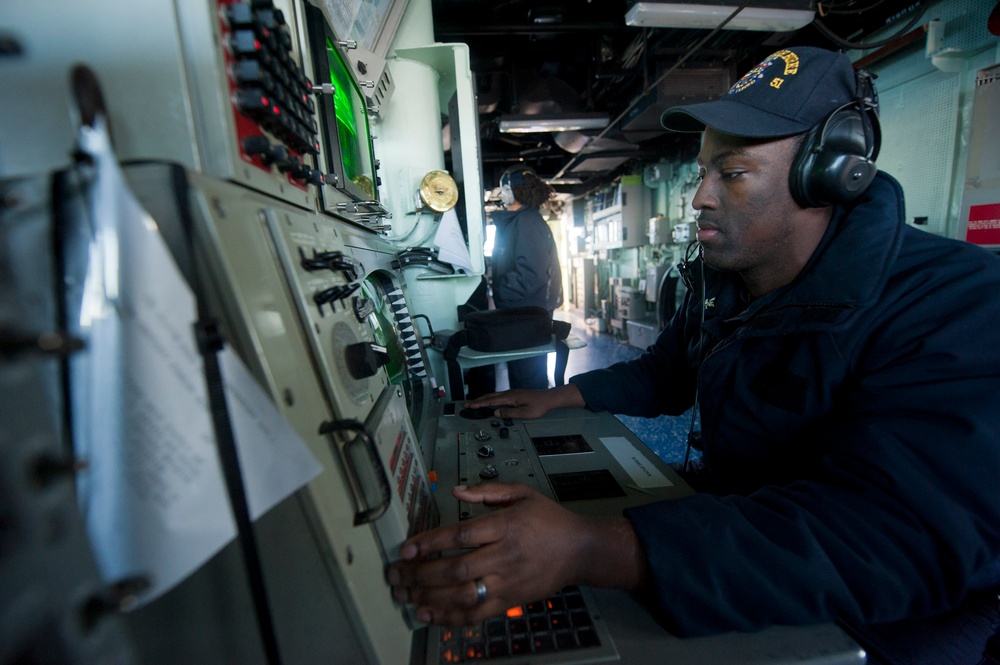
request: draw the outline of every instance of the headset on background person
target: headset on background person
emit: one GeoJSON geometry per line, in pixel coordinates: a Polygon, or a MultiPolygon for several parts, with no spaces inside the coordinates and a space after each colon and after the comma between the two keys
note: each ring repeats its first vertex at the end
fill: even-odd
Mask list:
{"type": "Polygon", "coordinates": [[[534,170],[527,166],[520,165],[507,168],[502,174],[500,180],[500,191],[501,203],[505,206],[509,206],[515,202],[515,198],[512,187],[513,185],[523,183],[526,175],[537,176],[534,170]],[[512,181],[517,179],[517,183],[512,181]]]}

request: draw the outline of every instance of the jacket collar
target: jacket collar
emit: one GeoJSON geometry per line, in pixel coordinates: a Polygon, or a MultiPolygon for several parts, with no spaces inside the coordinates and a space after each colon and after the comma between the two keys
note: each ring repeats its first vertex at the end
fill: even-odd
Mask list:
{"type": "Polygon", "coordinates": [[[499,227],[505,225],[526,211],[532,209],[527,206],[523,206],[517,210],[512,211],[506,209],[491,211],[491,217],[495,225],[499,227]]]}
{"type": "MultiPolygon", "coordinates": [[[[745,306],[745,289],[738,274],[707,271],[710,294],[707,299],[715,298],[716,311],[731,324],[750,321],[752,329],[766,334],[791,325],[800,330],[827,328],[847,321],[853,311],[869,306],[880,298],[899,252],[905,227],[903,191],[897,181],[887,174],[880,172],[859,200],[850,207],[837,206],[825,235],[810,260],[795,281],[762,297],[745,306]]],[[[710,307],[706,312],[706,327],[712,314],[710,307]]],[[[724,323],[716,319],[721,334],[724,323]]]]}

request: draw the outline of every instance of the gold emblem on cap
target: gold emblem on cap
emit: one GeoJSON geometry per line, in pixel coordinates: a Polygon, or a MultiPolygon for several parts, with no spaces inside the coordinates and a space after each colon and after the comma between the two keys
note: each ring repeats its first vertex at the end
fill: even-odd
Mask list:
{"type": "Polygon", "coordinates": [[[459,194],[456,182],[447,172],[440,170],[432,170],[425,175],[420,184],[419,191],[421,199],[427,207],[436,212],[443,213],[453,208],[458,200],[459,194]]]}
{"type": "MultiPolygon", "coordinates": [[[[731,88],[727,94],[732,94],[741,92],[764,78],[770,67],[780,60],[784,63],[783,75],[787,76],[797,74],[800,62],[798,55],[787,49],[783,49],[772,54],[755,67],[749,71],[731,88]]],[[[769,85],[778,89],[785,80],[779,76],[775,76],[769,85]]]]}

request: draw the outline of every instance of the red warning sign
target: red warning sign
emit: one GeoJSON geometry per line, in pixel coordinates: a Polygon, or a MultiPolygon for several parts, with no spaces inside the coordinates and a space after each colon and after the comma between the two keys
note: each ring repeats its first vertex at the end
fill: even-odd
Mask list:
{"type": "Polygon", "coordinates": [[[1000,245],[1000,203],[993,204],[974,205],[970,207],[967,227],[966,240],[973,243],[983,245],[1000,245]]]}

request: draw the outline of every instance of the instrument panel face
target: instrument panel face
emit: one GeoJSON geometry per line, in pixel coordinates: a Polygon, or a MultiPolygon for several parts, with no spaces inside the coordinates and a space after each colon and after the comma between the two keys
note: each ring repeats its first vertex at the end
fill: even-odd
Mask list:
{"type": "MultiPolygon", "coordinates": [[[[343,234],[351,233],[344,225],[306,215],[285,213],[268,216],[268,227],[306,336],[315,355],[321,376],[338,416],[364,422],[368,413],[388,383],[388,374],[380,369],[386,362],[384,347],[376,341],[362,289],[362,280],[366,270],[365,262],[360,258],[363,253],[348,245],[343,234]]],[[[375,262],[379,255],[375,251],[364,258],[375,262]]]]}
{"type": "Polygon", "coordinates": [[[234,138],[233,154],[236,178],[297,204],[315,208],[315,189],[324,183],[323,173],[317,166],[320,143],[313,86],[302,61],[292,7],[280,8],[269,2],[244,2],[236,0],[217,0],[218,42],[229,102],[234,138]]]}

